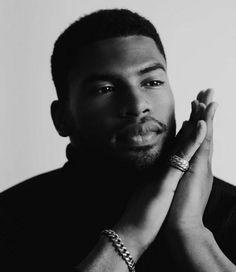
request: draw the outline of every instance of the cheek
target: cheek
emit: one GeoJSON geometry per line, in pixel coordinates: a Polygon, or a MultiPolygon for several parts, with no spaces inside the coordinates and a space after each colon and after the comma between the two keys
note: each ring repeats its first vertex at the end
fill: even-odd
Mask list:
{"type": "Polygon", "coordinates": [[[174,112],[175,105],[174,104],[174,100],[173,96],[171,92],[165,92],[165,91],[162,93],[153,95],[151,100],[152,102],[153,115],[158,119],[161,121],[166,122],[169,120],[170,116],[173,116],[174,112]]]}
{"type": "Polygon", "coordinates": [[[90,104],[85,107],[78,108],[74,114],[73,115],[74,126],[75,126],[78,131],[82,131],[84,134],[89,135],[95,135],[99,137],[99,135],[103,135],[110,134],[113,129],[115,128],[115,124],[112,112],[107,108],[105,107],[98,107],[94,105],[90,104]]]}

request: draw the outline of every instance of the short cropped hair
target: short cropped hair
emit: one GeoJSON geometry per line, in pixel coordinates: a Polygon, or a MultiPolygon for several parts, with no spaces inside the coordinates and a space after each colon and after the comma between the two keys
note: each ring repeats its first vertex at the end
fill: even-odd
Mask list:
{"type": "Polygon", "coordinates": [[[152,38],[155,42],[160,52],[166,60],[166,57],[163,46],[158,33],[151,22],[137,13],[131,11],[126,9],[108,9],[104,10],[99,10],[83,17],[82,17],[73,23],[59,36],[54,45],[54,49],[51,58],[51,66],[52,78],[54,82],[59,100],[66,100],[68,97],[68,75],[76,65],[75,60],[78,61],[75,56],[79,53],[79,48],[94,42],[111,38],[132,36],[133,35],[140,35],[152,38]]]}

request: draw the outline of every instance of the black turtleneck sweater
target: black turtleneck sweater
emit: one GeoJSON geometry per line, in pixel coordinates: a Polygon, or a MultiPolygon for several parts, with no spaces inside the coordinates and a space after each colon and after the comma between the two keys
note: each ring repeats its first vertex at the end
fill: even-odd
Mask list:
{"type": "MultiPolygon", "coordinates": [[[[100,159],[82,154],[74,154],[70,147],[67,151],[68,162],[61,168],[35,177],[21,183],[7,190],[0,194],[0,271],[29,271],[33,272],[44,271],[56,271],[70,272],[91,250],[96,243],[103,229],[111,228],[120,217],[126,206],[128,200],[133,193],[136,186],[149,181],[149,177],[128,169],[125,165],[116,165],[108,160],[100,159]]],[[[229,259],[236,264],[236,187],[214,177],[213,189],[204,215],[204,225],[211,230],[219,246],[229,259]]],[[[161,271],[159,272],[179,271],[169,250],[163,228],[156,238],[154,242],[139,260],[136,267],[136,272],[161,271]]]]}

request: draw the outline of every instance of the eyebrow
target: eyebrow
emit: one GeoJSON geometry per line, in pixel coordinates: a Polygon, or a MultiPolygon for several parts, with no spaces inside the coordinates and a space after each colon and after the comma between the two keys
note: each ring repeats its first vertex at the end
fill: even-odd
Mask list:
{"type": "Polygon", "coordinates": [[[164,71],[165,73],[166,71],[166,70],[163,64],[159,63],[155,63],[151,65],[138,71],[138,74],[142,75],[146,73],[160,69],[164,71]]]}
{"type": "MultiPolygon", "coordinates": [[[[103,73],[105,74],[92,74],[88,76],[82,81],[82,85],[84,85],[84,86],[91,83],[92,82],[101,81],[105,81],[109,80],[114,81],[118,81],[120,80],[120,76],[115,74],[107,73],[103,73]]],[[[142,75],[159,69],[164,70],[162,71],[166,72],[166,70],[163,64],[159,63],[154,63],[149,66],[144,68],[143,68],[137,72],[138,75],[142,75]]]]}
{"type": "Polygon", "coordinates": [[[82,85],[85,86],[88,84],[91,84],[92,82],[101,81],[119,81],[120,79],[121,78],[117,75],[115,74],[105,73],[103,74],[92,74],[88,76],[82,80],[82,85]]]}

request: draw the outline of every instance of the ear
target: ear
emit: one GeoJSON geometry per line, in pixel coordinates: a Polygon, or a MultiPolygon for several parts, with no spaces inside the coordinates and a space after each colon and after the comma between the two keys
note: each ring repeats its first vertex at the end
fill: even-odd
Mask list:
{"type": "Polygon", "coordinates": [[[57,100],[55,101],[53,101],[51,105],[51,116],[55,127],[60,136],[65,137],[70,136],[71,132],[71,125],[69,121],[70,119],[68,115],[68,110],[65,103],[60,102],[62,101],[57,100]]]}

